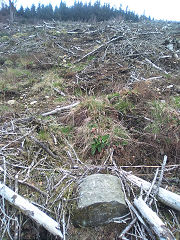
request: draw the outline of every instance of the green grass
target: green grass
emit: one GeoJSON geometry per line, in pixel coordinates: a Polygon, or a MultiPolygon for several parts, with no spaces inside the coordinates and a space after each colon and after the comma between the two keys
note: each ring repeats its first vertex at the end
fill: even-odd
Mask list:
{"type": "Polygon", "coordinates": [[[33,59],[31,57],[25,56],[21,56],[19,60],[19,66],[25,68],[26,70],[27,66],[33,66],[33,64],[35,64],[33,59]]]}
{"type": "Polygon", "coordinates": [[[105,98],[101,97],[103,98],[96,98],[92,96],[85,98],[82,102],[80,106],[81,107],[84,109],[87,109],[88,113],[92,116],[93,120],[97,120],[97,121],[102,118],[103,118],[103,115],[105,115],[105,108],[108,106],[105,98]]]}
{"type": "Polygon", "coordinates": [[[10,80],[17,80],[23,77],[29,77],[31,76],[31,72],[29,70],[14,68],[9,67],[4,73],[3,75],[5,79],[10,80]]]}
{"type": "Polygon", "coordinates": [[[11,67],[15,64],[10,60],[9,59],[5,61],[4,64],[6,67],[11,67]]]}
{"type": "Polygon", "coordinates": [[[128,99],[128,95],[122,96],[118,93],[114,92],[116,93],[113,93],[108,95],[108,99],[113,106],[114,106],[116,110],[121,112],[125,114],[130,111],[132,111],[135,107],[133,103],[128,99]]]}
{"type": "Polygon", "coordinates": [[[12,111],[12,107],[7,105],[0,105],[0,115],[5,114],[3,113],[11,112],[12,111]]]}
{"type": "Polygon", "coordinates": [[[63,135],[71,137],[72,135],[73,127],[71,126],[61,126],[60,129],[60,131],[63,135]]]}
{"type": "MultiPolygon", "coordinates": [[[[125,128],[119,126],[118,128],[117,125],[114,129],[113,133],[116,140],[117,139],[118,139],[120,144],[124,146],[128,145],[130,138],[130,136],[128,132],[125,128]]],[[[117,143],[117,140],[116,141],[117,143]]]]}
{"type": "Polygon", "coordinates": [[[44,72],[44,73],[41,77],[37,83],[36,82],[32,88],[33,93],[40,92],[44,94],[48,94],[53,93],[54,95],[54,91],[53,88],[56,87],[60,87],[63,92],[62,86],[63,82],[63,79],[61,78],[59,78],[58,73],[57,75],[56,70],[52,70],[52,69],[44,72]]]}
{"type": "Polygon", "coordinates": [[[3,71],[0,77],[0,90],[4,92],[11,91],[19,91],[23,89],[24,87],[25,86],[30,84],[29,81],[31,82],[32,81],[32,75],[30,71],[22,69],[14,68],[8,67],[7,69],[3,71]],[[28,79],[30,79],[31,77],[31,80],[28,79]]]}
{"type": "Polygon", "coordinates": [[[58,81],[53,82],[53,87],[62,87],[63,79],[61,79],[58,81]]]}
{"type": "Polygon", "coordinates": [[[63,96],[60,96],[56,98],[55,101],[56,102],[60,102],[58,103],[63,102],[67,99],[63,96]]]}
{"type": "Polygon", "coordinates": [[[88,125],[89,129],[91,130],[95,128],[98,128],[98,124],[96,123],[90,122],[88,125]]]}
{"type": "Polygon", "coordinates": [[[118,93],[113,93],[108,95],[108,100],[111,100],[115,98],[119,99],[120,98],[120,94],[118,93]]]}
{"type": "Polygon", "coordinates": [[[115,105],[115,109],[125,114],[128,112],[133,110],[135,106],[133,106],[135,105],[128,100],[129,99],[126,99],[122,100],[124,99],[119,99],[119,100],[115,105]]]}
{"type": "Polygon", "coordinates": [[[6,42],[10,40],[9,36],[4,36],[0,37],[0,42],[6,42]]]}
{"type": "Polygon", "coordinates": [[[38,137],[40,140],[47,141],[49,138],[49,133],[48,132],[44,130],[40,130],[38,133],[38,137]]]}
{"type": "Polygon", "coordinates": [[[160,133],[161,130],[163,126],[164,126],[168,123],[169,119],[169,116],[165,113],[166,105],[164,102],[159,101],[155,100],[155,101],[149,103],[147,107],[150,107],[151,118],[153,122],[148,125],[146,129],[154,134],[156,134],[160,133]]]}
{"type": "Polygon", "coordinates": [[[25,37],[29,34],[27,33],[23,33],[17,32],[19,33],[14,34],[12,37],[16,39],[23,37],[25,37]]]}
{"type": "Polygon", "coordinates": [[[174,96],[172,99],[172,105],[174,105],[174,107],[178,110],[180,110],[180,96],[174,96]]]}
{"type": "Polygon", "coordinates": [[[179,97],[174,97],[172,103],[156,100],[149,103],[147,107],[147,108],[150,107],[150,119],[152,119],[152,121],[146,128],[147,131],[154,133],[152,134],[157,134],[164,130],[168,131],[169,126],[172,125],[176,126],[180,123],[176,114],[175,115],[176,111],[174,108],[179,106],[179,97]]]}

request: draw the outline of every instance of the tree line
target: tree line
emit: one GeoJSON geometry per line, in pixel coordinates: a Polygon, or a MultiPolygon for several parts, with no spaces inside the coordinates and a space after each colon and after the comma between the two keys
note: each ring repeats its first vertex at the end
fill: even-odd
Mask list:
{"type": "MultiPolygon", "coordinates": [[[[44,20],[50,20],[55,19],[53,20],[70,21],[88,21],[92,20],[101,21],[108,20],[112,18],[121,17],[125,20],[130,20],[136,22],[143,18],[147,18],[144,16],[139,16],[132,11],[128,10],[128,6],[124,11],[121,6],[117,9],[112,7],[108,4],[101,5],[99,0],[97,0],[94,4],[88,3],[84,3],[75,0],[74,5],[69,7],[67,6],[65,2],[61,1],[60,4],[53,9],[51,4],[45,6],[44,4],[39,4],[37,7],[33,4],[30,9],[29,7],[25,8],[24,9],[22,5],[15,13],[16,19],[24,19],[31,20],[29,19],[44,20]]],[[[10,11],[10,6],[3,4],[0,10],[0,16],[7,16],[10,11]]]]}

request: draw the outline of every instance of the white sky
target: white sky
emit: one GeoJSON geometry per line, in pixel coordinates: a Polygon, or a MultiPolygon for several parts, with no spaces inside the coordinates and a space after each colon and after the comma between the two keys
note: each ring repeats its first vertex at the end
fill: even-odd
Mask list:
{"type": "MultiPolygon", "coordinates": [[[[120,4],[122,4],[122,8],[125,9],[127,5],[130,10],[134,11],[139,14],[143,14],[145,10],[145,15],[148,16],[155,17],[153,18],[158,19],[171,20],[180,21],[180,0],[100,0],[103,5],[104,1],[106,3],[110,3],[112,7],[113,6],[119,8],[120,4]]],[[[17,6],[18,8],[21,4],[24,7],[30,7],[33,3],[37,6],[39,2],[42,4],[46,5],[50,2],[53,6],[58,5],[59,7],[60,0],[17,0],[17,6]]],[[[74,1],[75,0],[64,0],[68,6],[73,5],[74,1]]],[[[82,0],[82,2],[89,2],[90,0],[82,0]]],[[[93,3],[97,0],[91,0],[91,2],[92,3],[93,3]]]]}

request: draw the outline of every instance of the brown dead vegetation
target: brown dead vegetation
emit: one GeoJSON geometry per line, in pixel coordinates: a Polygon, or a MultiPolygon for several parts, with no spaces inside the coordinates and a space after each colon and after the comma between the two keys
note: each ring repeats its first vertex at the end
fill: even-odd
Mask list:
{"type": "MultiPolygon", "coordinates": [[[[165,43],[175,41],[173,33],[178,29],[178,23],[157,21],[133,23],[115,20],[97,24],[52,22],[37,26],[27,25],[2,26],[3,31],[0,37],[0,46],[1,50],[0,65],[0,133],[1,137],[0,148],[0,164],[4,170],[0,180],[13,187],[15,177],[18,173],[19,189],[20,193],[36,203],[50,215],[61,222],[64,214],[66,224],[66,232],[68,240],[100,240],[117,239],[121,231],[120,225],[115,224],[95,229],[75,229],[70,222],[71,210],[75,204],[74,190],[79,179],[93,173],[116,173],[116,167],[131,171],[145,178],[152,180],[155,169],[161,166],[164,154],[168,156],[167,169],[164,175],[163,186],[167,186],[175,192],[180,193],[179,183],[180,153],[180,118],[179,114],[180,108],[180,59],[179,50],[175,47],[172,52],[165,43]],[[43,117],[42,113],[70,105],[76,101],[80,102],[76,107],[60,111],[56,114],[43,117]],[[11,105],[8,100],[16,100],[15,104],[11,105]],[[77,33],[72,29],[78,29],[82,30],[77,33]]],[[[16,213],[18,220],[22,218],[23,225],[22,230],[19,234],[20,239],[38,239],[36,232],[40,234],[40,239],[55,239],[46,232],[40,229],[20,213],[16,213]]],[[[175,234],[179,234],[178,224],[172,224],[172,216],[163,216],[169,223],[169,227],[175,234]]],[[[8,229],[12,235],[16,232],[14,224],[8,229]]],[[[13,215],[13,209],[7,213],[13,215]]],[[[2,229],[8,225],[6,221],[2,229]]],[[[7,216],[1,215],[7,221],[7,216]]],[[[135,228],[131,233],[135,234],[135,228]]]]}

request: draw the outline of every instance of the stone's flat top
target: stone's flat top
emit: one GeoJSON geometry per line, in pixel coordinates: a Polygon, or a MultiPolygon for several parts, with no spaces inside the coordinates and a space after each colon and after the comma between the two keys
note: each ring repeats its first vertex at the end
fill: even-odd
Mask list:
{"type": "Polygon", "coordinates": [[[121,188],[121,183],[118,177],[108,174],[93,174],[83,179],[79,186],[79,197],[78,208],[81,208],[89,206],[96,203],[102,203],[106,202],[106,203],[115,201],[121,204],[126,205],[124,198],[124,194],[121,188]]]}

